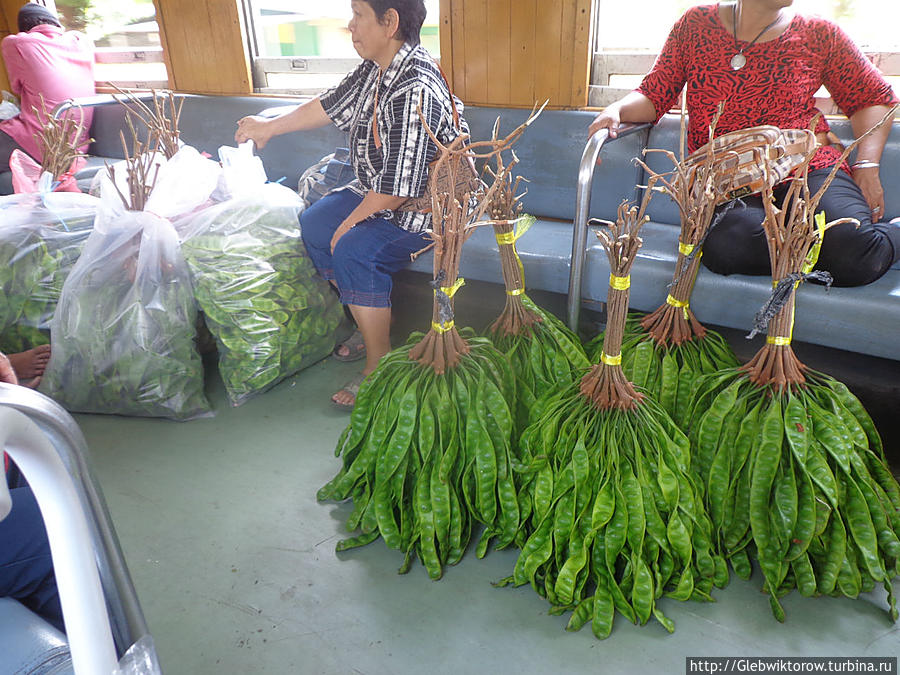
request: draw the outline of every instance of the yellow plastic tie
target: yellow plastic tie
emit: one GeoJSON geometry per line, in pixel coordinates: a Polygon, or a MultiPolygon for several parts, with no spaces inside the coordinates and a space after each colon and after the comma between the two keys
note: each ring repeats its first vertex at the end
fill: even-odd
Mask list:
{"type": "Polygon", "coordinates": [[[432,328],[437,332],[442,334],[448,332],[454,328],[455,322],[454,320],[450,320],[447,324],[440,324],[432,321],[432,328]]]}
{"type": "Polygon", "coordinates": [[[679,245],[678,249],[680,253],[686,256],[690,255],[693,251],[696,245],[690,244],[686,244],[680,241],[679,240],[679,245]]]}
{"type": "Polygon", "coordinates": [[[628,290],[630,287],[630,276],[624,277],[618,277],[612,274],[610,274],[609,284],[613,289],[621,291],[628,290]]]}
{"type": "MultiPolygon", "coordinates": [[[[446,294],[450,298],[454,297],[456,293],[465,283],[465,278],[459,277],[453,286],[449,287],[440,287],[439,290],[446,294]]],[[[437,290],[434,292],[437,293],[437,290]]]]}
{"type": "Polygon", "coordinates": [[[767,343],[772,344],[778,346],[790,346],[792,339],[791,337],[779,337],[771,336],[767,338],[767,343]]]}
{"type": "Polygon", "coordinates": [[[685,320],[689,320],[689,314],[688,310],[689,306],[689,302],[685,301],[680,301],[675,298],[670,294],[666,297],[666,303],[674,307],[683,309],[684,316],[685,320]]]}
{"type": "Polygon", "coordinates": [[[817,229],[817,238],[810,250],[806,258],[802,271],[804,274],[808,274],[814,269],[819,257],[822,244],[826,229],[826,218],[824,210],[814,215],[814,219],[817,229]]]}
{"type": "Polygon", "coordinates": [[[507,295],[512,296],[518,296],[523,294],[524,293],[524,289],[512,289],[514,290],[509,290],[507,291],[507,295]]]}
{"type": "Polygon", "coordinates": [[[504,233],[495,233],[495,237],[499,245],[511,245],[515,243],[518,237],[516,235],[515,231],[512,231],[504,233]]]}
{"type": "Polygon", "coordinates": [[[622,357],[621,353],[615,356],[610,356],[603,352],[601,352],[601,362],[607,365],[612,366],[616,366],[621,365],[622,361],[622,357]]]}
{"type": "MultiPolygon", "coordinates": [[[[524,266],[514,245],[518,239],[522,237],[532,226],[536,220],[534,216],[525,214],[516,219],[515,223],[514,230],[506,233],[495,233],[495,237],[499,245],[513,245],[513,254],[519,269],[521,279],[524,279],[524,266]]],[[[511,295],[518,295],[524,292],[524,289],[515,289],[516,292],[507,292],[511,295]]]]}

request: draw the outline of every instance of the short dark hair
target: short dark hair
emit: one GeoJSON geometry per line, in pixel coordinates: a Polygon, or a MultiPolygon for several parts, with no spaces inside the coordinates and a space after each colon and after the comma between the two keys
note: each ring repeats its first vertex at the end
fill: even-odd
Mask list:
{"type": "Polygon", "coordinates": [[[426,14],[424,0],[363,0],[371,6],[378,20],[382,21],[388,9],[395,9],[399,17],[399,24],[396,37],[415,46],[420,43],[420,33],[426,14]]]}
{"type": "Polygon", "coordinates": [[[43,6],[33,2],[29,2],[20,8],[17,16],[18,32],[27,32],[36,26],[43,24],[61,26],[58,19],[50,10],[43,6]]]}

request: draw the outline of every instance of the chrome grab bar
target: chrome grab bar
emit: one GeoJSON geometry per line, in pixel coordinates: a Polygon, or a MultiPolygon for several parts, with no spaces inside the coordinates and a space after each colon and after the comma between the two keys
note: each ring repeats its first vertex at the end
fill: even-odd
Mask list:
{"type": "MultiPolygon", "coordinates": [[[[52,555],[54,572],[62,608],[73,666],[76,674],[111,673],[117,669],[117,660],[109,619],[92,546],[90,542],[87,514],[81,506],[74,484],[61,458],[48,438],[26,414],[8,407],[0,407],[0,448],[4,448],[27,477],[43,516],[52,555]]],[[[0,481],[0,493],[8,494],[5,481],[0,481]]]]}
{"type": "MultiPolygon", "coordinates": [[[[51,112],[51,116],[55,119],[59,119],[61,115],[67,111],[77,107],[86,108],[97,107],[119,103],[128,104],[127,98],[123,95],[117,94],[97,94],[93,96],[82,97],[75,99],[68,99],[57,104],[51,112]]],[[[153,92],[132,92],[130,95],[140,101],[149,101],[153,99],[153,92]]],[[[192,94],[175,93],[175,98],[187,98],[193,96],[192,94]]]]}
{"type": "Polygon", "coordinates": [[[598,156],[607,140],[613,141],[650,127],[649,123],[621,125],[616,137],[610,138],[607,129],[600,129],[587,140],[579,168],[576,193],[575,219],[574,223],[567,304],[567,320],[570,329],[577,332],[581,306],[584,265],[587,243],[588,222],[590,207],[592,182],[598,156]]]}
{"type": "Polygon", "coordinates": [[[105,600],[116,650],[119,658],[138,640],[149,633],[144,617],[100,488],[94,476],[87,453],[87,444],[79,428],[69,413],[49,398],[31,389],[0,383],[0,410],[8,408],[23,414],[44,434],[55,451],[72,482],[75,493],[87,518],[87,528],[105,600]]]}

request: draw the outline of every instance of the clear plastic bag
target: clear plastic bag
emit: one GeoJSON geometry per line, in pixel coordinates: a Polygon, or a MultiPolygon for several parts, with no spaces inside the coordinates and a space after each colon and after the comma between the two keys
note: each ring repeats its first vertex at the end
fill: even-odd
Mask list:
{"type": "Polygon", "coordinates": [[[164,214],[193,208],[207,199],[214,182],[198,190],[195,171],[201,170],[195,162],[177,161],[178,153],[168,162],[159,158],[159,179],[144,211],[127,211],[107,175],[101,182],[101,203],[94,229],[65,284],[51,325],[52,355],[39,389],[72,411],[188,419],[210,413],[210,408],[203,391],[203,366],[194,342],[197,311],[187,266],[182,255],[174,227],[164,214]]]}
{"type": "Polygon", "coordinates": [[[144,635],[132,645],[119,661],[118,668],[110,675],[161,675],[162,672],[158,661],[154,642],[151,635],[144,635]]]}
{"type": "Polygon", "coordinates": [[[93,227],[99,199],[78,193],[33,193],[0,197],[0,351],[18,352],[49,341],[48,330],[65,280],[76,262],[93,227]]]}
{"type": "Polygon", "coordinates": [[[0,95],[0,120],[5,120],[10,119],[16,116],[20,113],[20,110],[17,99],[14,95],[4,89],[0,95]]]}
{"type": "Polygon", "coordinates": [[[231,402],[236,405],[328,355],[334,346],[335,333],[343,314],[335,295],[316,271],[301,241],[298,216],[303,204],[296,193],[280,184],[244,184],[241,195],[212,206],[175,222],[182,240],[182,250],[189,265],[197,299],[219,351],[219,370],[231,402]]]}

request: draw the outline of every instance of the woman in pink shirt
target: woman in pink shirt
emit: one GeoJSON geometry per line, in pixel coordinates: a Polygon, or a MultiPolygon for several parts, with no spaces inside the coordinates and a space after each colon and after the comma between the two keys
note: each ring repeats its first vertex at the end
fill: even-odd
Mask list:
{"type": "MultiPolygon", "coordinates": [[[[27,3],[18,12],[18,34],[10,35],[3,39],[0,47],[13,92],[20,98],[20,114],[0,123],[0,171],[8,170],[10,153],[18,147],[40,163],[42,157],[36,136],[41,130],[43,117],[41,95],[48,115],[58,103],[71,98],[90,96],[95,93],[93,68],[94,52],[92,43],[85,35],[74,31],[64,31],[55,15],[43,6],[35,3],[27,3]]],[[[87,108],[84,112],[85,134],[81,139],[86,150],[91,114],[87,108]]]]}

